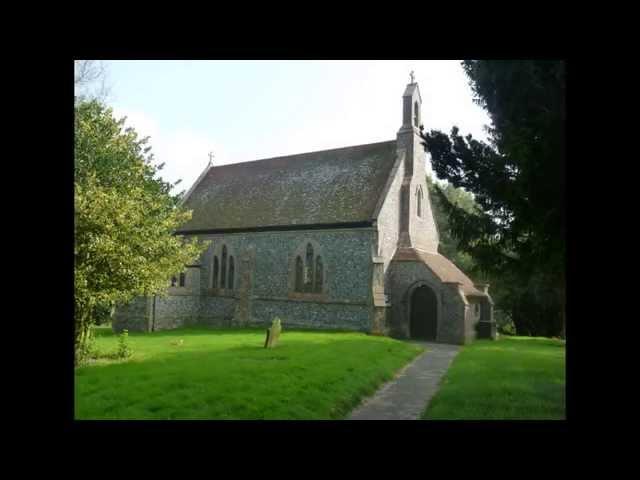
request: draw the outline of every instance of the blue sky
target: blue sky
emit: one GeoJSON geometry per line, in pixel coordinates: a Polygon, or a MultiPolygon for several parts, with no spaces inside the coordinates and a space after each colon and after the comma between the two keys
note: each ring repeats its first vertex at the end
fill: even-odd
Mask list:
{"type": "Polygon", "coordinates": [[[483,127],[490,122],[485,112],[472,102],[472,93],[459,61],[109,61],[105,62],[110,93],[107,101],[117,117],[128,116],[127,125],[148,136],[157,162],[166,162],[161,174],[168,181],[183,180],[175,191],[187,190],[207,165],[209,150],[215,153],[214,165],[225,164],[394,139],[401,124],[402,106],[401,97],[413,69],[423,98],[422,119],[426,129],[438,129],[448,132],[454,124],[459,126],[463,134],[470,133],[479,140],[486,138],[483,127]]]}

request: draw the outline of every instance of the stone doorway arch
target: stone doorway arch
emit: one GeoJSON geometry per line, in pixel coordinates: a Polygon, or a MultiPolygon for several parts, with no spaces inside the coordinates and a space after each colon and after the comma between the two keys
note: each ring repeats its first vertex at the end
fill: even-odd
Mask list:
{"type": "Polygon", "coordinates": [[[437,297],[434,291],[427,285],[423,283],[418,285],[410,292],[409,313],[409,337],[418,339],[436,341],[438,332],[438,306],[437,297]]]}

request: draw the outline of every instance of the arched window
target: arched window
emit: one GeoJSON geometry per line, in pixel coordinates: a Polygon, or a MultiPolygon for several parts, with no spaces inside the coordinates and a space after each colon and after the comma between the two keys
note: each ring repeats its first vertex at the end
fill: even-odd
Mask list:
{"type": "Polygon", "coordinates": [[[303,262],[300,256],[297,255],[295,265],[295,290],[293,291],[299,292],[303,292],[303,262]]]}
{"type": "Polygon", "coordinates": [[[225,287],[226,289],[226,280],[227,254],[227,250],[226,245],[223,245],[222,249],[221,262],[221,274],[220,287],[224,289],[225,287]]]}
{"type": "Polygon", "coordinates": [[[228,284],[228,288],[233,290],[234,286],[234,257],[230,255],[229,260],[229,267],[228,284]]]}
{"type": "Polygon", "coordinates": [[[420,118],[419,117],[419,106],[418,102],[415,102],[414,105],[414,123],[416,127],[419,127],[420,118]]]}
{"type": "Polygon", "coordinates": [[[217,256],[214,256],[213,263],[212,285],[213,288],[217,288],[218,286],[219,264],[219,261],[217,256]]]}
{"type": "Polygon", "coordinates": [[[309,293],[313,291],[313,266],[314,268],[313,260],[314,258],[312,245],[309,243],[307,246],[306,251],[305,274],[305,280],[304,291],[309,293]]]}
{"type": "Polygon", "coordinates": [[[418,217],[422,217],[422,204],[423,194],[420,185],[417,189],[416,193],[417,207],[417,215],[418,217]]]}
{"type": "Polygon", "coordinates": [[[217,255],[213,255],[212,280],[212,288],[216,289],[218,288],[223,290],[226,289],[230,290],[234,289],[235,283],[235,258],[231,254],[233,250],[230,251],[224,243],[221,249],[220,258],[220,262],[217,255]]]}
{"type": "Polygon", "coordinates": [[[315,279],[314,292],[318,293],[322,293],[323,281],[323,265],[321,256],[316,256],[315,275],[315,279]]]}
{"type": "Polygon", "coordinates": [[[181,287],[185,287],[186,280],[186,276],[184,272],[183,272],[179,274],[179,286],[181,287]]]}
{"type": "Polygon", "coordinates": [[[292,291],[297,293],[314,294],[323,293],[325,278],[323,259],[319,254],[318,247],[309,242],[300,246],[295,253],[295,260],[292,266],[292,291]]]}

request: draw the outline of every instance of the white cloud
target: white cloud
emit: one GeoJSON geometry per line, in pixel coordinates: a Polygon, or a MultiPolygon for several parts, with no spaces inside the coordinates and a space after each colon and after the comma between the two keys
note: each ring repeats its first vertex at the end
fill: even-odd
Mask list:
{"type": "Polygon", "coordinates": [[[174,183],[179,179],[183,180],[174,189],[174,193],[184,190],[188,190],[205,168],[209,160],[208,153],[213,152],[215,165],[232,163],[219,143],[206,134],[193,130],[170,130],[162,129],[154,118],[147,113],[131,109],[114,107],[114,117],[119,118],[126,116],[125,128],[130,127],[134,128],[140,137],[149,136],[149,144],[154,155],[155,164],[166,164],[158,174],[165,180],[174,183]]]}
{"type": "Polygon", "coordinates": [[[159,126],[155,120],[143,112],[132,110],[125,110],[113,107],[113,114],[116,120],[126,116],[125,127],[133,127],[140,137],[149,136],[153,139],[159,137],[159,126]]]}
{"type": "MultiPolygon", "coordinates": [[[[289,122],[275,111],[267,128],[252,131],[247,141],[243,141],[244,133],[227,128],[224,139],[215,138],[205,131],[192,128],[169,129],[162,126],[150,113],[124,107],[114,109],[116,116],[128,116],[127,125],[133,127],[143,136],[149,136],[156,163],[166,163],[160,174],[166,180],[172,182],[182,179],[175,192],[189,189],[208,163],[208,152],[215,152],[214,165],[219,165],[394,139],[401,122],[402,108],[401,97],[408,78],[409,70],[413,69],[421,91],[423,103],[422,120],[427,130],[438,129],[448,133],[453,125],[458,125],[462,134],[472,133],[475,138],[485,139],[484,125],[489,123],[489,118],[482,108],[471,102],[471,89],[458,61],[394,61],[389,62],[371,62],[357,68],[352,64],[344,64],[344,75],[329,77],[322,87],[314,84],[313,88],[324,88],[326,93],[302,92],[296,91],[296,96],[291,95],[282,101],[298,107],[289,109],[300,119],[296,122],[289,122]]],[[[426,169],[432,174],[429,160],[426,169]]]]}

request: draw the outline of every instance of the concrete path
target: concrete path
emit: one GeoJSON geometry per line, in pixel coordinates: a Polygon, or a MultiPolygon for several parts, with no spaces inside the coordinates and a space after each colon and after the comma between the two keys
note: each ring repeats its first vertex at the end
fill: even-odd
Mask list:
{"type": "Polygon", "coordinates": [[[367,399],[348,416],[347,420],[417,420],[426,407],[437,390],[441,379],[459,350],[459,346],[417,341],[412,343],[423,345],[427,350],[401,371],[395,378],[384,385],[371,397],[367,399]]]}

